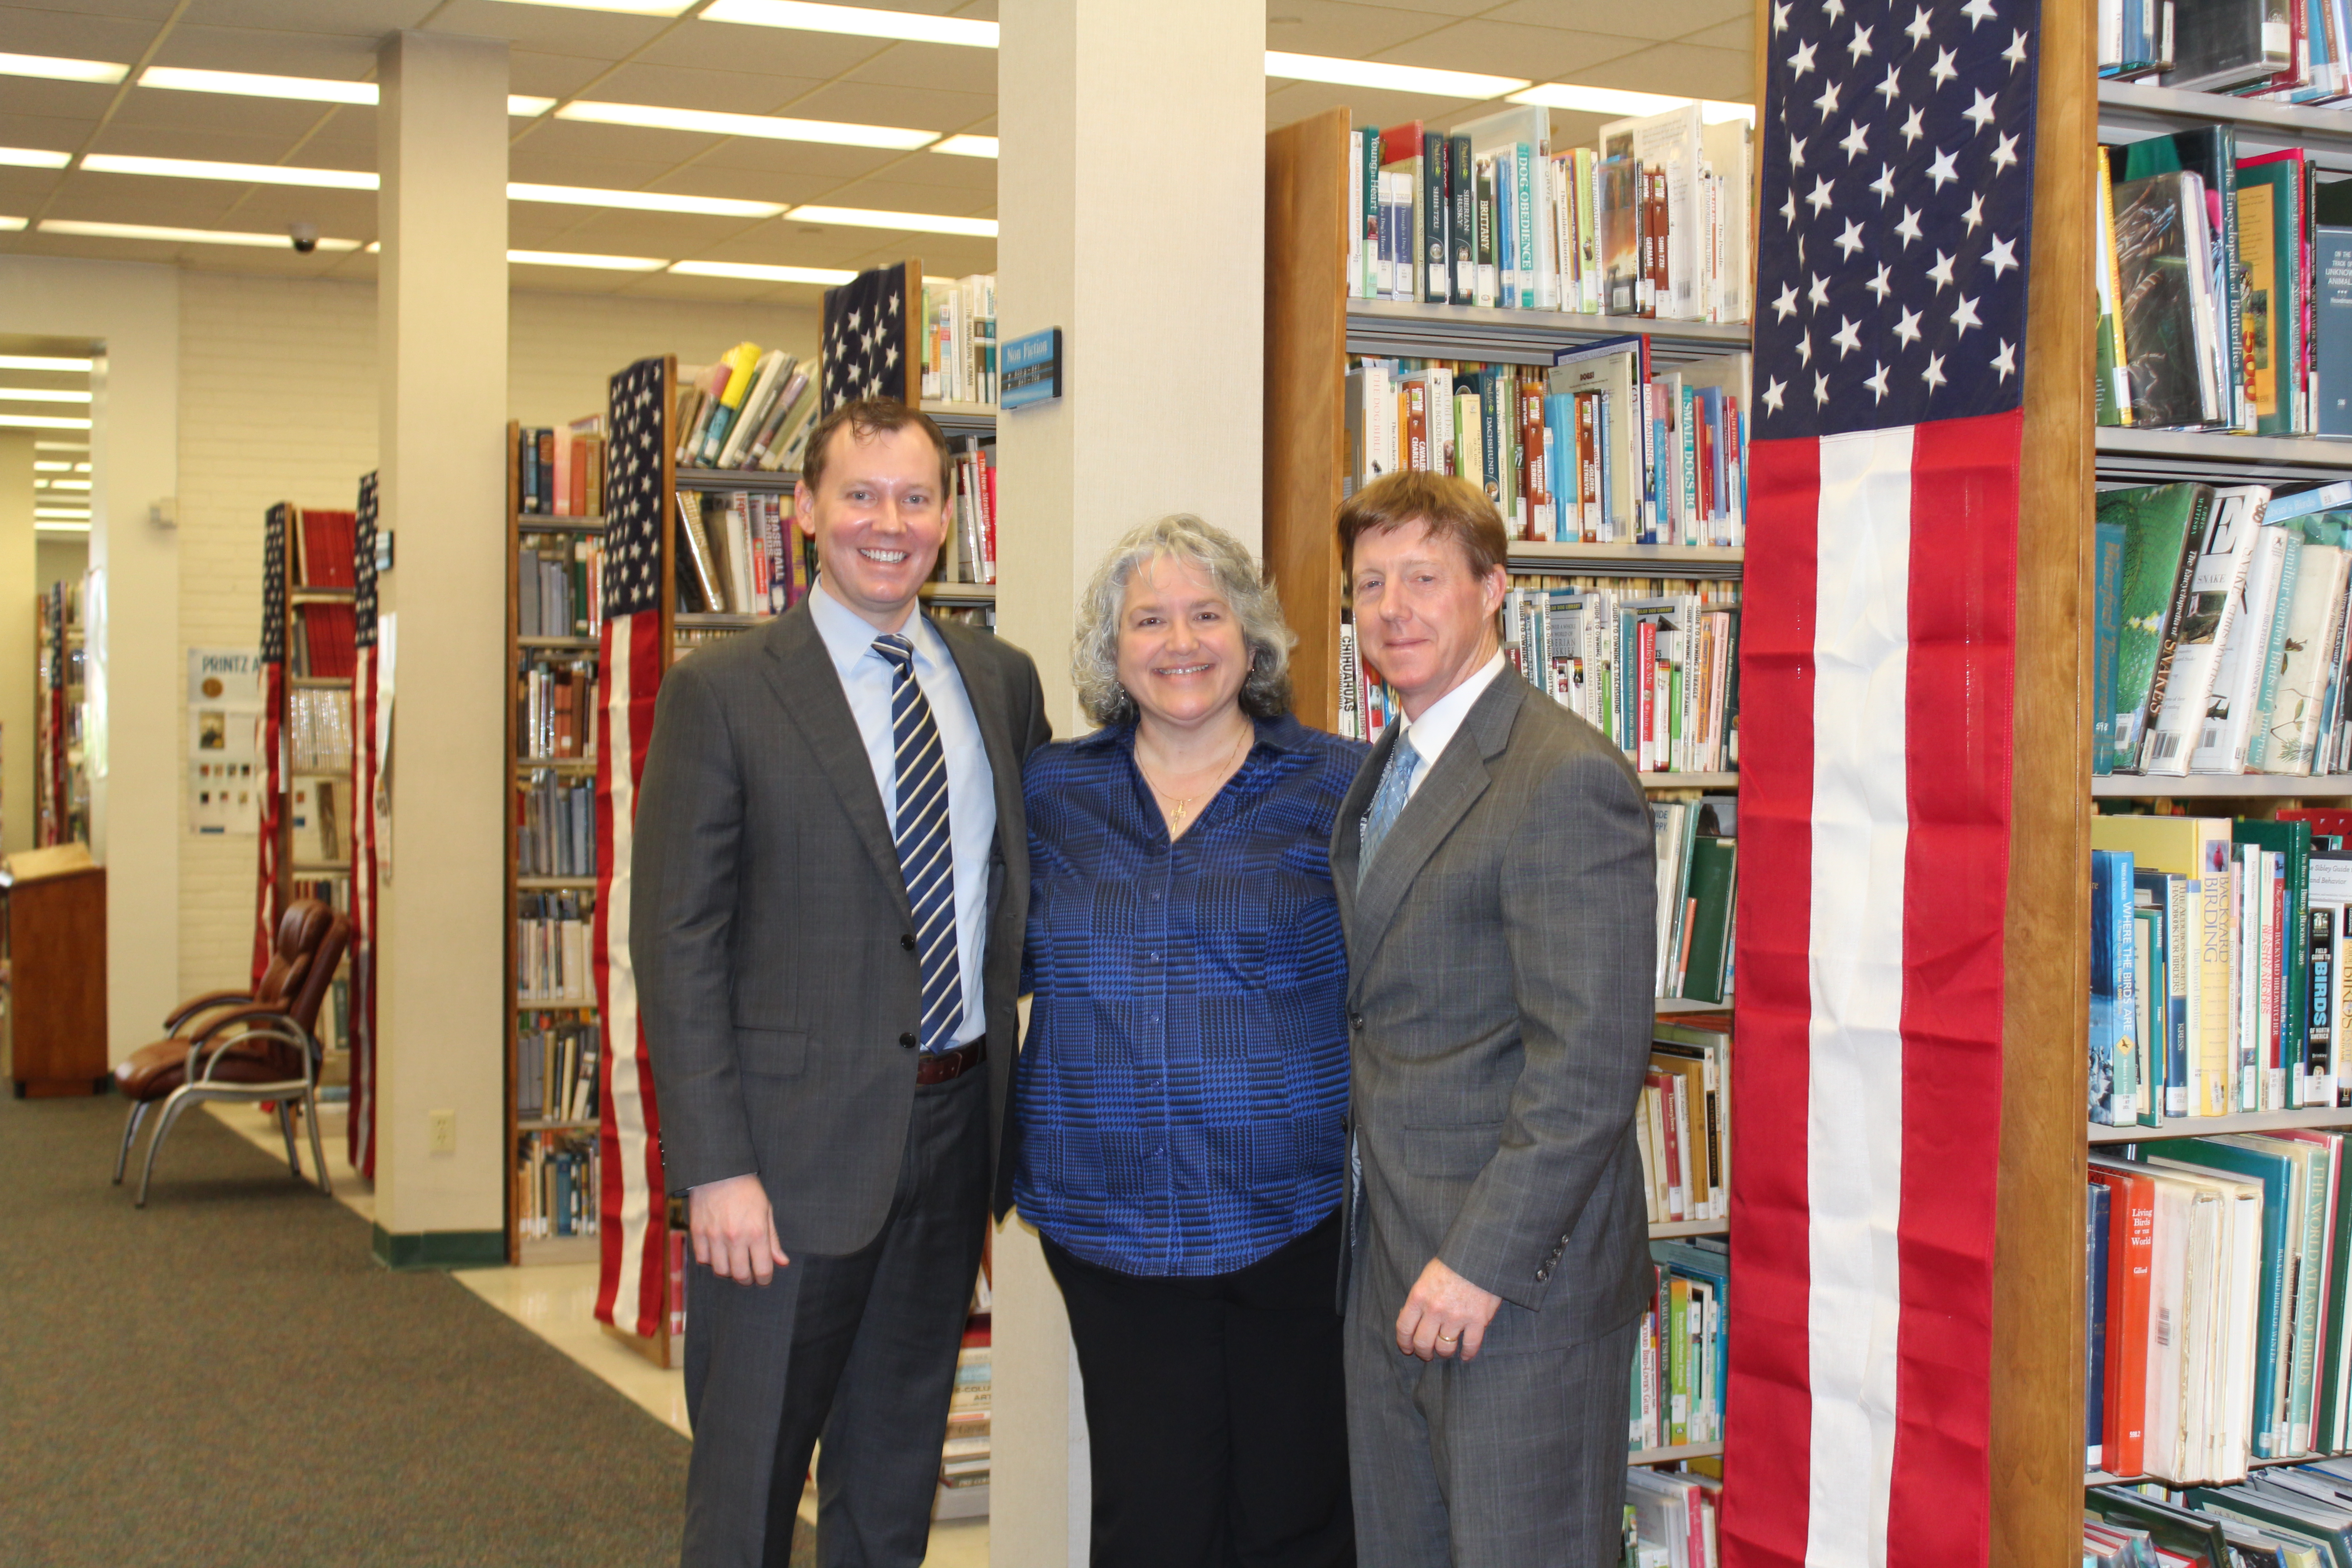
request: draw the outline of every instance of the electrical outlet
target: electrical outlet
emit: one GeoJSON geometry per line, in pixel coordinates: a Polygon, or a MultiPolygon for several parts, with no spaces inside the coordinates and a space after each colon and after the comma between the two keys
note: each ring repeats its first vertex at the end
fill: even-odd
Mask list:
{"type": "Polygon", "coordinates": [[[454,1110],[435,1110],[428,1112],[428,1148],[432,1153],[454,1153],[457,1146],[456,1116],[454,1110]]]}

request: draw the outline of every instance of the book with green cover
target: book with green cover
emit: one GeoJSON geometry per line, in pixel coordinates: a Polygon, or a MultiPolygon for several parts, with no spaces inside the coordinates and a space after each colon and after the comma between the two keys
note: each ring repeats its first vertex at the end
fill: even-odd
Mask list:
{"type": "Polygon", "coordinates": [[[2112,773],[2119,597],[2123,573],[2125,531],[2121,524],[2101,516],[2095,525],[2095,612],[2093,718],[2093,773],[2100,776],[2112,773]]]}
{"type": "Polygon", "coordinates": [[[2194,578],[2194,568],[2213,513],[2214,490],[2204,484],[2183,483],[2106,490],[2098,496],[2098,517],[2121,522],[2126,531],[2122,591],[2118,607],[2113,772],[2137,773],[2149,721],[2158,712],[2194,578]]]}
{"type": "Polygon", "coordinates": [[[1687,896],[1694,907],[1682,992],[1684,998],[1713,1002],[1722,1002],[1736,879],[1736,840],[1701,836],[1693,837],[1687,896]]]}
{"type": "Polygon", "coordinates": [[[2146,1531],[2161,1550],[2183,1556],[2199,1568],[2232,1568],[2219,1521],[2122,1487],[2091,1489],[2084,1493],[2084,1514],[2116,1526],[2146,1531]]]}
{"type": "Polygon", "coordinates": [[[2238,167],[2240,226],[2251,275],[2247,290],[2248,354],[2253,381],[2257,430],[2263,434],[2290,435],[2309,428],[2296,368],[2303,364],[2303,318],[2297,304],[2296,279],[2304,226],[2301,150],[2242,159],[2238,167]]]}
{"type": "MultiPolygon", "coordinates": [[[[2209,216],[2219,216],[2212,235],[2222,249],[2217,270],[2221,286],[2215,300],[2227,375],[2222,391],[2224,423],[2252,430],[2252,409],[2244,375],[2244,271],[2236,191],[2239,178],[2234,129],[2227,125],[2212,125],[2138,140],[2113,148],[2111,155],[2118,179],[2127,181],[2173,171],[2197,174],[2203,180],[2209,216]],[[2219,195],[2219,215],[2213,215],[2212,195],[2219,195]]],[[[2135,343],[2131,350],[2136,359],[2140,351],[2135,343]]]]}
{"type": "Polygon", "coordinates": [[[2333,1193],[2337,1146],[2329,1141],[2276,1137],[2253,1141],[2287,1151],[2300,1166],[2298,1200],[2303,1230],[2298,1247],[2295,1291],[2295,1333],[2292,1392],[2287,1405],[2292,1450],[2304,1453],[2331,1447],[2315,1424],[2326,1327],[2323,1314],[2327,1295],[2326,1278],[2332,1259],[2333,1193]]]}
{"type": "MultiPolygon", "coordinates": [[[[2283,932],[2302,932],[2307,929],[2309,865],[2312,847],[2309,822],[2244,820],[2232,825],[2231,842],[2256,846],[2283,856],[2285,874],[2285,907],[2280,928],[2283,932]]],[[[2281,942],[2280,1072],[2288,1087],[2304,1083],[2309,955],[2304,942],[2281,942]]],[[[2293,1109],[2300,1097],[2274,1080],[2263,1103],[2280,1109],[2293,1109]]]]}

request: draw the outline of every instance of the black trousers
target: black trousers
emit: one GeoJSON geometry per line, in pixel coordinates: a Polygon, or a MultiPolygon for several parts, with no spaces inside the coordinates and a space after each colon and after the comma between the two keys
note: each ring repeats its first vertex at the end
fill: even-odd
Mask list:
{"type": "Polygon", "coordinates": [[[1228,1275],[1197,1278],[1133,1277],[1083,1261],[1046,1238],[1045,1255],[1064,1295],[1082,1373],[1091,1457],[1093,1568],[1352,1568],[1355,1559],[1342,1370],[1342,1321],[1332,1302],[1340,1235],[1338,1213],[1260,1261],[1228,1275]]]}
{"type": "Polygon", "coordinates": [[[694,1439],[681,1568],[785,1568],[811,1456],[819,1440],[817,1559],[823,1568],[918,1568],[926,1553],[958,1351],[986,1232],[988,1075],[982,1071],[916,1090],[898,1182],[880,1234],[859,1253],[840,1257],[795,1254],[767,1287],[741,1285],[690,1262],[685,1384],[694,1439]]]}

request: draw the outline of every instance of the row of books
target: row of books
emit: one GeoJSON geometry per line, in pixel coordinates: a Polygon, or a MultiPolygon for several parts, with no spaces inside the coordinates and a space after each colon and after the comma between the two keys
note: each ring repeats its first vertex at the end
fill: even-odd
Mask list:
{"type": "Polygon", "coordinates": [[[1530,681],[1612,738],[1640,773],[1715,773],[1733,770],[1738,759],[1739,616],[1731,584],[1685,584],[1689,592],[1624,597],[1608,588],[1513,587],[1507,595],[1504,622],[1509,656],[1530,681]]]}
{"type": "MultiPolygon", "coordinates": [[[[349,773],[352,765],[353,739],[351,693],[341,691],[298,688],[288,693],[285,732],[289,767],[298,772],[349,773]]],[[[244,716],[236,715],[229,721],[239,722],[244,716]]]]}
{"type": "Polygon", "coordinates": [[[1721,1568],[1718,1526],[1722,1482],[1720,1477],[1637,1467],[1628,1469],[1623,1563],[1626,1568],[1721,1568]]]}
{"type": "Polygon", "coordinates": [[[1650,804],[1656,853],[1657,908],[1656,995],[1728,1005],[1731,1000],[1736,879],[1736,795],[1717,795],[1691,799],[1654,801],[1650,804]]]}
{"type": "Polygon", "coordinates": [[[1629,1416],[1629,1451],[1722,1440],[1727,1363],[1728,1250],[1719,1238],[1697,1237],[1685,1241],[1653,1240],[1649,1246],[1656,1268],[1654,1296],[1644,1310],[1638,1340],[1629,1416]]]}
{"type": "Polygon", "coordinates": [[[517,786],[517,870],[527,877],[590,877],[596,874],[595,786],[592,779],[541,769],[532,773],[517,786]]]}
{"type": "Polygon", "coordinates": [[[1603,124],[1595,147],[1551,150],[1546,110],[1505,111],[1443,132],[1418,122],[1351,132],[1349,291],[1354,297],[1695,321],[1736,321],[1747,319],[1750,130],[1745,118],[1706,124],[1696,102],[1663,113],[1603,124]]]}
{"type": "Polygon", "coordinates": [[[976,436],[959,438],[951,465],[951,489],[948,500],[949,538],[941,552],[939,579],[950,584],[992,584],[997,582],[998,541],[997,527],[997,478],[994,443],[983,444],[976,436]]]}
{"type": "Polygon", "coordinates": [[[1727,1220],[1730,1170],[1730,1026],[1728,1015],[1679,1015],[1659,1017],[1654,1026],[1651,1057],[1635,1127],[1645,1176],[1645,1208],[1650,1225],[1727,1220]]]}
{"type": "Polygon", "coordinates": [[[356,669],[356,625],[353,605],[348,602],[302,602],[292,605],[296,621],[288,648],[291,674],[296,677],[351,680],[356,669]]]}
{"type": "Polygon", "coordinates": [[[1351,489],[1391,471],[1450,473],[1482,485],[1514,538],[1543,542],[1737,546],[1744,543],[1750,355],[1741,352],[1665,369],[1654,368],[1647,336],[1633,333],[1559,352],[1549,371],[1520,365],[1358,358],[1346,383],[1347,482],[1351,489]]]}
{"type": "Polygon", "coordinates": [[[992,1388],[991,1328],[985,1321],[968,1326],[959,1354],[942,1454],[940,1486],[951,1491],[988,1485],[991,1468],[992,1388]]]}
{"type": "Polygon", "coordinates": [[[677,575],[680,611],[751,615],[779,614],[805,595],[814,573],[812,555],[793,523],[788,498],[777,492],[736,491],[704,493],[680,489],[677,493],[681,567],[677,575]]]}
{"type": "Polygon", "coordinates": [[[680,387],[673,418],[676,462],[678,467],[781,471],[796,468],[819,411],[814,364],[803,364],[782,350],[765,351],[746,340],[680,387]]]}
{"type": "Polygon", "coordinates": [[[593,661],[531,658],[519,670],[515,683],[516,725],[520,760],[571,760],[594,756],[598,731],[597,679],[593,661]]]}
{"type": "Polygon", "coordinates": [[[592,900],[578,892],[525,893],[518,897],[516,961],[517,1000],[525,1003],[592,1005],[595,998],[590,968],[592,900]]]}
{"type": "Polygon", "coordinates": [[[2100,237],[2097,416],[2100,424],[2224,429],[2268,435],[2352,435],[2352,298],[2327,285],[2352,264],[2352,176],[2326,172],[2300,148],[2239,157],[2233,127],[2216,125],[2102,148],[2098,163],[2100,237]]]}
{"type": "Polygon", "coordinates": [[[923,326],[919,384],[920,399],[994,405],[998,400],[996,280],[993,274],[975,274],[954,279],[925,278],[922,283],[923,326]]]}
{"type": "Polygon", "coordinates": [[[993,605],[934,605],[926,606],[926,612],[934,621],[952,622],[992,633],[996,626],[995,610],[993,605]]]}
{"type": "Polygon", "coordinates": [[[518,434],[518,513],[529,516],[601,517],[606,460],[602,416],[590,416],[556,427],[521,428],[518,434]]]}
{"type": "Polygon", "coordinates": [[[594,538],[520,545],[518,564],[518,635],[524,637],[597,637],[603,623],[602,543],[594,538]]]}
{"type": "Polygon", "coordinates": [[[2199,0],[2177,19],[2174,0],[2100,0],[2098,42],[2100,72],[2105,76],[2131,79],[2162,73],[2162,86],[2179,90],[2210,91],[2302,104],[2328,103],[2352,94],[2352,81],[2346,73],[2347,38],[2352,38],[2352,16],[2342,0],[2199,0]]]}
{"type": "Polygon", "coordinates": [[[2352,859],[2340,815],[2284,810],[2273,822],[2117,813],[2094,816],[2089,1119],[2097,1125],[2160,1127],[2177,1118],[2339,1105],[2352,1095],[2337,1062],[2347,918],[2352,909],[2352,859]]]}
{"type": "Polygon", "coordinates": [[[2156,1141],[2091,1157],[2086,1212],[2086,1464],[2092,1468],[2183,1484],[2242,1480],[2252,1463],[2339,1451],[2352,1442],[2352,1339],[2346,1327],[2346,1266],[2352,1258],[2352,1202],[2344,1202],[2344,1132],[2292,1131],[2156,1141]]]}
{"type": "Polygon", "coordinates": [[[2304,1464],[2264,1468],[2241,1486],[2170,1488],[2153,1482],[2094,1489],[2085,1494],[2084,1568],[2336,1568],[2352,1560],[2352,1459],[2332,1458],[2304,1464]]]}
{"type": "Polygon", "coordinates": [[[2305,777],[2352,767],[2352,716],[2345,698],[2352,681],[2352,635],[2347,635],[2347,607],[2352,605],[2352,484],[2340,482],[2282,496],[2263,486],[2210,487],[2190,483],[2105,491],[2098,500],[2094,721],[2094,771],[2170,775],[2263,773],[2305,777]]]}
{"type": "Polygon", "coordinates": [[[285,793],[285,812],[289,827],[289,860],[297,867],[341,866],[351,858],[350,837],[352,785],[346,782],[330,779],[296,777],[289,782],[285,793]]]}
{"type": "Polygon", "coordinates": [[[515,1102],[519,1120],[586,1121],[597,1116],[601,1032],[599,1025],[560,1014],[524,1015],[518,1023],[515,1102]]]}
{"type": "Polygon", "coordinates": [[[534,1131],[520,1135],[514,1169],[516,1221],[520,1236],[534,1239],[597,1236],[600,1230],[601,1159],[597,1138],[593,1134],[534,1131]]]}

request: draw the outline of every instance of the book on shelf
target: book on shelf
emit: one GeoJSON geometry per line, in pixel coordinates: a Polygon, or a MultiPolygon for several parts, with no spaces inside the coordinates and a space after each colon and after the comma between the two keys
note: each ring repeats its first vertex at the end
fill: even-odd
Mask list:
{"type": "Polygon", "coordinates": [[[556,427],[523,427],[517,434],[518,511],[526,516],[592,517],[602,516],[605,463],[602,416],[590,416],[556,427]]]}
{"type": "Polygon", "coordinates": [[[1484,487],[1514,538],[1538,542],[1729,546],[1744,544],[1749,356],[1743,352],[1666,368],[1654,368],[1646,337],[1630,335],[1560,351],[1552,368],[1359,356],[1348,372],[1345,393],[1348,491],[1391,471],[1431,471],[1456,475],[1484,487]]]}
{"type": "Polygon", "coordinates": [[[517,1000],[521,1003],[579,1005],[593,1005],[594,994],[589,962],[593,899],[578,891],[520,894],[517,900],[516,967],[517,1000]]]}
{"type": "Polygon", "coordinates": [[[996,279],[993,274],[975,274],[954,279],[927,277],[922,279],[922,359],[919,368],[919,395],[923,400],[993,405],[998,400],[996,279]]]}
{"type": "Polygon", "coordinates": [[[290,834],[289,857],[296,866],[334,865],[350,859],[350,784],[331,779],[298,776],[288,782],[286,809],[290,834]]]}
{"type": "Polygon", "coordinates": [[[949,536],[941,552],[938,580],[951,584],[992,584],[997,582],[997,488],[994,443],[969,436],[957,438],[951,462],[951,487],[947,508],[949,536]]]}
{"type": "Polygon", "coordinates": [[[775,491],[703,491],[681,489],[677,493],[677,606],[681,612],[761,615],[779,614],[804,595],[814,575],[810,552],[793,523],[790,497],[775,491]]]}
{"type": "Polygon", "coordinates": [[[1644,1175],[1646,1216],[1649,1224],[1727,1220],[1730,1172],[1730,1030],[1727,1016],[1677,1016],[1659,1018],[1654,1025],[1651,1058],[1635,1124],[1644,1175]]]}
{"type": "Polygon", "coordinates": [[[1722,1482],[1717,1477],[1690,1472],[1667,1472],[1635,1467],[1628,1471],[1622,1562],[1630,1568],[1711,1568],[1721,1562],[1718,1524],[1722,1482]]]}
{"type": "Polygon", "coordinates": [[[1729,1255],[1720,1238],[1696,1237],[1685,1241],[1654,1240],[1649,1244],[1655,1270],[1654,1293],[1644,1310],[1637,1337],[1629,1426],[1628,1452],[1723,1440],[1727,1359],[1729,1255]]]}
{"type": "Polygon", "coordinates": [[[818,403],[813,366],[781,350],[763,351],[749,341],[739,342],[716,363],[690,375],[682,369],[671,426],[674,461],[678,467],[773,472],[796,468],[815,422],[818,403]]]}
{"type": "Polygon", "coordinates": [[[600,1233],[601,1153],[593,1132],[532,1131],[518,1135],[514,1172],[517,1233],[527,1238],[593,1237],[600,1233]]]}
{"type": "Polygon", "coordinates": [[[596,539],[527,543],[519,546],[517,585],[519,634],[523,637],[597,637],[602,627],[603,545],[596,539]]]}
{"type": "Polygon", "coordinates": [[[515,728],[519,761],[578,760],[595,755],[599,714],[596,671],[593,659],[528,658],[515,676],[515,728]]]}
{"type": "Polygon", "coordinates": [[[284,738],[289,767],[298,772],[349,773],[352,764],[352,701],[346,693],[330,689],[297,688],[287,693],[284,738]]]}
{"type": "Polygon", "coordinates": [[[516,1039],[515,1109],[518,1120],[578,1121],[595,1119],[598,1111],[598,1068],[602,1037],[599,1025],[573,1015],[544,1013],[520,1016],[516,1039]]]}
{"type": "Polygon", "coordinates": [[[959,1352],[942,1451],[940,1486],[951,1490],[987,1486],[990,1475],[992,1396],[991,1328],[984,1317],[968,1326],[959,1352]]]}
{"type": "Polygon", "coordinates": [[[595,785],[591,778],[550,770],[535,770],[516,784],[517,872],[525,877],[593,877],[596,873],[595,785]]]}
{"type": "Polygon", "coordinates": [[[1703,321],[1746,321],[1751,136],[1744,118],[1707,124],[1696,102],[1661,114],[1603,124],[1596,146],[1554,150],[1547,110],[1508,110],[1444,132],[1417,121],[1349,132],[1351,221],[1345,276],[1350,297],[1703,321]]]}
{"type": "Polygon", "coordinates": [[[2100,0],[2097,19],[2097,67],[2100,76],[2126,80],[2153,75],[2172,69],[2176,16],[2175,0],[2100,0]]]}

